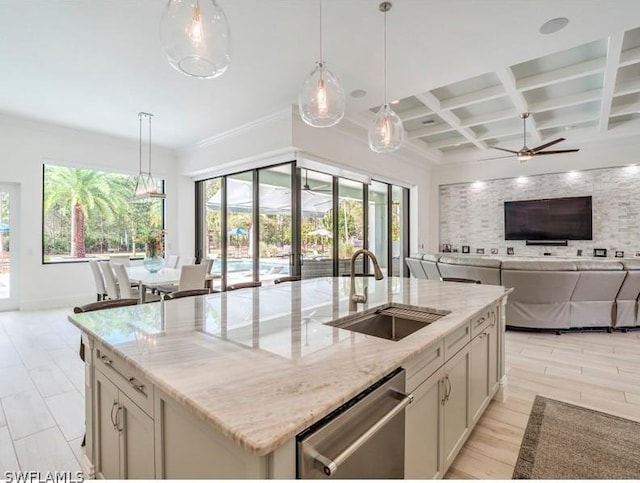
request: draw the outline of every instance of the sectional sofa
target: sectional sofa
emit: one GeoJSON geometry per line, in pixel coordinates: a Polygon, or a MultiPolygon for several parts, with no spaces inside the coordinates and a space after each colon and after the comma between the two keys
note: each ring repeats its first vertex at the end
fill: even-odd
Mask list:
{"type": "Polygon", "coordinates": [[[640,295],[640,260],[631,259],[613,260],[598,260],[590,258],[526,258],[483,256],[470,256],[450,254],[413,254],[405,260],[413,277],[439,280],[446,278],[459,278],[479,281],[483,284],[501,285],[514,289],[508,298],[506,310],[506,326],[539,329],[610,328],[627,329],[640,326],[638,299],[640,295]]]}

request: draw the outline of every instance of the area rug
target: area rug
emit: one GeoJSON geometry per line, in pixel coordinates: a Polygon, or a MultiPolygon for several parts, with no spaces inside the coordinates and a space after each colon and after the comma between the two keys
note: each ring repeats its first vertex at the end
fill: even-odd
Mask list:
{"type": "Polygon", "coordinates": [[[640,423],[540,396],[536,396],[513,474],[513,479],[640,479],[640,423]]]}

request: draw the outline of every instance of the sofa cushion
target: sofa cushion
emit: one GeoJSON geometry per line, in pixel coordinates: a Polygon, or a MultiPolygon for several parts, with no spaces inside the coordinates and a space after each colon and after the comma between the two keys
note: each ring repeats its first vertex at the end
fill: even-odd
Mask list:
{"type": "Polygon", "coordinates": [[[419,259],[418,260],[422,258],[423,254],[415,252],[409,255],[409,258],[419,259]]]}
{"type": "Polygon", "coordinates": [[[441,257],[440,255],[436,254],[426,254],[422,255],[422,260],[426,261],[437,262],[441,257]]]}
{"type": "Polygon", "coordinates": [[[578,270],[582,270],[586,271],[593,270],[620,271],[624,269],[622,263],[616,261],[582,260],[575,262],[578,270]]]}
{"type": "Polygon", "coordinates": [[[444,263],[454,265],[465,265],[479,267],[496,268],[500,268],[502,263],[501,260],[495,258],[475,257],[461,257],[443,256],[439,258],[439,263],[444,263]]]}
{"type": "Polygon", "coordinates": [[[640,270],[640,260],[631,259],[629,260],[624,260],[621,262],[625,270],[640,270]]]}
{"type": "Polygon", "coordinates": [[[502,263],[502,270],[515,270],[538,271],[576,271],[577,269],[576,262],[555,260],[543,260],[539,261],[533,260],[504,260],[502,263]]]}

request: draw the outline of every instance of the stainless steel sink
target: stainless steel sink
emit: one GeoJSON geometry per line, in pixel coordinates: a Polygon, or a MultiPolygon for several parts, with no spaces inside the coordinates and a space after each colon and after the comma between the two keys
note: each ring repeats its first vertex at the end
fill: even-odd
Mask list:
{"type": "Polygon", "coordinates": [[[436,321],[448,313],[441,311],[436,312],[415,310],[393,307],[388,307],[380,310],[373,313],[345,321],[338,321],[326,323],[328,325],[393,341],[397,341],[423,328],[436,321]]]}

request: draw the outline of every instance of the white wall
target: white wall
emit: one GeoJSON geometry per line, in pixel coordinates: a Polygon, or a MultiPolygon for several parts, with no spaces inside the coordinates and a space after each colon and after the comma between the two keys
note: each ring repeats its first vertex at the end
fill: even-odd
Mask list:
{"type": "MultiPolygon", "coordinates": [[[[122,139],[9,116],[0,116],[0,182],[12,182],[20,184],[21,192],[20,234],[22,242],[20,258],[20,310],[70,306],[95,301],[95,288],[88,263],[42,264],[42,167],[44,161],[58,162],[71,166],[77,166],[137,175],[138,165],[138,141],[122,139]]],[[[154,148],[152,154],[154,176],[165,177],[167,194],[166,211],[167,242],[170,246],[178,247],[177,225],[179,205],[179,187],[175,181],[177,170],[175,157],[169,150],[154,148]]],[[[138,132],[135,121],[132,125],[134,135],[138,132]]]]}
{"type": "MultiPolygon", "coordinates": [[[[440,218],[439,193],[439,186],[450,184],[499,179],[514,178],[549,173],[562,173],[574,170],[585,170],[628,165],[640,162],[640,143],[635,139],[621,139],[605,144],[582,144],[580,152],[573,154],[545,156],[535,158],[525,163],[520,163],[513,159],[474,162],[461,164],[449,164],[436,167],[432,172],[430,200],[431,204],[429,220],[431,226],[438,227],[440,218]]],[[[440,242],[439,231],[436,227],[430,233],[427,251],[434,252],[438,250],[440,242]]]]}

